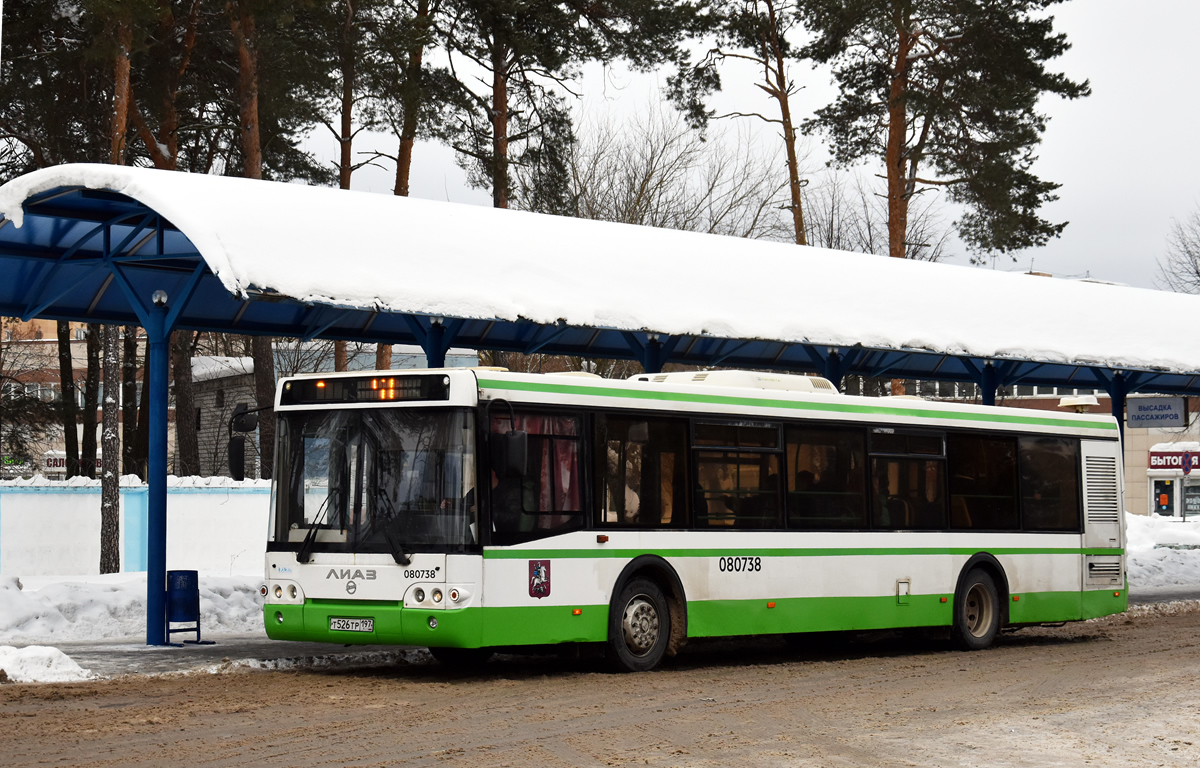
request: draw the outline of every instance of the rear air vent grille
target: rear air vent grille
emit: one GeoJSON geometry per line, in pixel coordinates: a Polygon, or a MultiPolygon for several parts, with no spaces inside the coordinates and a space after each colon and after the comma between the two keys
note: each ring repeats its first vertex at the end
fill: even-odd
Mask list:
{"type": "Polygon", "coordinates": [[[702,372],[694,375],[692,380],[695,382],[702,382],[709,377],[709,372],[702,372]]]}
{"type": "Polygon", "coordinates": [[[1116,457],[1108,457],[1088,456],[1085,461],[1085,476],[1087,519],[1089,523],[1118,523],[1120,510],[1117,477],[1116,457]]]}
{"type": "Polygon", "coordinates": [[[1090,562],[1088,565],[1089,577],[1094,578],[1119,578],[1121,574],[1121,567],[1119,562],[1090,562]]]}

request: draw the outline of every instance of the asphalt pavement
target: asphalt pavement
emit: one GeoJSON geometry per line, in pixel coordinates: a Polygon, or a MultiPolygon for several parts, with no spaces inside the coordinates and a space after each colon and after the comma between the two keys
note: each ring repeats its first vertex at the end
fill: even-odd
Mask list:
{"type": "MultiPolygon", "coordinates": [[[[142,637],[130,637],[99,641],[58,643],[54,644],[82,667],[99,676],[110,677],[126,674],[156,674],[215,671],[232,668],[285,669],[294,667],[363,666],[396,663],[415,663],[432,662],[425,649],[380,645],[358,646],[270,640],[260,633],[251,634],[209,636],[215,643],[210,645],[146,646],[142,637]]],[[[1130,603],[1134,605],[1200,599],[1200,585],[1137,589],[1130,589],[1130,603]]]]}

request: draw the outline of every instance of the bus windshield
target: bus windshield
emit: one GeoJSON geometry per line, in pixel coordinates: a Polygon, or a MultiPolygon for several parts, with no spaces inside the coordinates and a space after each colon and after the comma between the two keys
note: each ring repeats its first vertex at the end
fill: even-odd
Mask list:
{"type": "Polygon", "coordinates": [[[464,409],[402,409],[391,408],[292,412],[280,414],[275,498],[271,549],[282,550],[392,553],[398,561],[411,552],[460,552],[473,549],[478,537],[476,524],[474,426],[471,412],[464,409]]]}

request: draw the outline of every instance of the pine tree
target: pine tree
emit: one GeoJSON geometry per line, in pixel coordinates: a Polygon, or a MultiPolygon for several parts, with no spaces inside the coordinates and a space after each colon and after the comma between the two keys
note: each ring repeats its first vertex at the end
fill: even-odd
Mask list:
{"type": "Polygon", "coordinates": [[[956,224],[962,239],[978,251],[1005,252],[1042,244],[1059,235],[1066,224],[1046,221],[1037,214],[1041,205],[1054,199],[1058,184],[1042,180],[1032,173],[1035,151],[1048,118],[1036,109],[1044,93],[1072,99],[1088,95],[1089,86],[1048,70],[1045,65],[1069,49],[1065,35],[1055,33],[1048,9],[1062,0],[798,0],[805,26],[816,37],[802,52],[814,61],[832,64],[839,95],[833,103],[821,109],[806,127],[823,130],[830,138],[836,164],[847,166],[868,158],[882,158],[886,167],[890,256],[905,257],[908,210],[914,196],[930,186],[946,187],[951,200],[965,205],[968,210],[956,224]]]}
{"type": "MultiPolygon", "coordinates": [[[[693,2],[672,3],[665,0],[610,0],[584,4],[569,2],[530,3],[523,0],[445,0],[444,40],[451,57],[451,70],[466,105],[449,134],[473,185],[492,188],[494,207],[508,207],[511,192],[509,167],[511,163],[540,163],[545,173],[562,173],[566,166],[564,156],[571,140],[570,118],[560,91],[568,91],[582,61],[624,59],[636,68],[648,68],[664,61],[681,59],[681,43],[699,28],[700,8],[693,2]],[[454,57],[464,58],[487,73],[486,89],[477,91],[473,74],[461,70],[454,57]]],[[[547,180],[546,189],[565,189],[565,179],[547,180]]]]}
{"type": "Polygon", "coordinates": [[[800,90],[790,76],[788,66],[795,54],[789,35],[798,23],[796,3],[791,0],[727,0],[714,4],[713,24],[717,42],[695,66],[686,66],[668,80],[668,96],[684,112],[692,126],[702,131],[712,119],[735,117],[754,117],[778,127],[784,145],[794,237],[797,244],[807,244],[799,163],[796,146],[797,134],[792,115],[791,97],[800,90]],[[728,61],[749,62],[760,75],[753,84],[774,103],[779,116],[758,111],[736,111],[718,116],[705,105],[706,95],[721,88],[720,66],[728,61]]]}

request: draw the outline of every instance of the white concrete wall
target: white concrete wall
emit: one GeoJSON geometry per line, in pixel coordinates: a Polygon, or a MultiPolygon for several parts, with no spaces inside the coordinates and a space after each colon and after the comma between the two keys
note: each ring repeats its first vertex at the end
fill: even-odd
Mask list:
{"type": "MultiPolygon", "coordinates": [[[[100,485],[70,486],[64,483],[21,486],[0,483],[0,576],[71,575],[94,575],[99,573],[100,537],[100,485]]],[[[244,487],[168,487],[167,569],[179,569],[250,573],[261,571],[265,548],[269,513],[269,488],[258,483],[244,487]]],[[[122,571],[144,571],[146,567],[146,486],[121,487],[120,557],[122,571]]]]}

